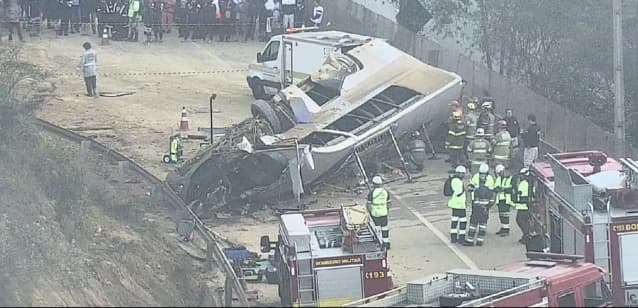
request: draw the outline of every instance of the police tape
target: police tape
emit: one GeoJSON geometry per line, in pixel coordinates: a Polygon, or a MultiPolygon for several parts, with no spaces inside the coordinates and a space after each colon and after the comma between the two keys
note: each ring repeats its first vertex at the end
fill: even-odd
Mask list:
{"type": "MultiPolygon", "coordinates": [[[[201,75],[223,74],[228,73],[238,73],[247,72],[249,69],[232,69],[228,70],[202,71],[185,71],[163,72],[101,72],[97,75],[103,77],[124,76],[178,76],[201,75]]],[[[74,73],[54,73],[55,76],[76,76],[82,73],[79,72],[74,73]]]]}
{"type": "MultiPolygon", "coordinates": [[[[260,25],[261,30],[264,30],[266,22],[265,21],[257,22],[218,22],[210,23],[206,22],[196,23],[170,23],[146,24],[141,21],[103,22],[79,22],[69,21],[69,31],[71,27],[84,26],[89,26],[93,27],[95,26],[102,27],[106,26],[111,27],[126,27],[132,25],[138,28],[142,28],[146,26],[151,27],[160,27],[165,28],[185,26],[188,27],[197,27],[195,26],[204,27],[215,26],[219,27],[224,26],[224,27],[233,26],[253,26],[260,25]]],[[[61,25],[59,20],[49,22],[42,20],[24,19],[20,21],[24,24],[24,26],[36,24],[42,25],[47,24],[60,28],[61,25]]],[[[279,21],[274,23],[277,25],[283,25],[283,21],[279,21]]],[[[301,25],[297,28],[303,28],[301,25]]],[[[1,18],[0,22],[4,22],[1,18]]]]}

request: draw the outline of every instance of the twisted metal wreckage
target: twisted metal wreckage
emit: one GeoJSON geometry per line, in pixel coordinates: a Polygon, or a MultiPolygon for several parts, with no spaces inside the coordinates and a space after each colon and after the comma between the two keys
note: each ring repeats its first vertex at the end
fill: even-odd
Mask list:
{"type": "Polygon", "coordinates": [[[311,185],[354,160],[362,168],[362,161],[367,158],[374,158],[380,149],[397,141],[423,126],[436,127],[447,120],[448,101],[459,98],[462,88],[462,79],[457,75],[425,64],[392,46],[383,39],[372,39],[344,53],[332,53],[319,70],[299,83],[283,89],[270,100],[257,100],[252,105],[252,117],[226,130],[226,134],[215,144],[203,150],[195,157],[167,176],[167,181],[188,203],[199,199],[205,206],[220,207],[236,201],[250,202],[280,196],[301,196],[304,186],[311,185]]]}

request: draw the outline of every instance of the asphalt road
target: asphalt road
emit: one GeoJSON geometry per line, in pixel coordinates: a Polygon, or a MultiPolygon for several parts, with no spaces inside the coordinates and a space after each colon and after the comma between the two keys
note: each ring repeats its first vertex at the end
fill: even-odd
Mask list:
{"type": "Polygon", "coordinates": [[[451,211],[447,206],[447,197],[443,196],[442,189],[449,165],[440,160],[427,162],[426,177],[416,179],[412,184],[401,181],[390,183],[388,187],[393,197],[393,203],[390,212],[390,238],[392,247],[389,253],[391,266],[396,284],[400,285],[428,275],[456,268],[470,268],[489,269],[525,259],[525,247],[517,242],[521,234],[514,221],[515,211],[511,211],[511,234],[507,237],[496,236],[495,232],[499,230],[500,224],[496,207],[491,209],[485,245],[481,247],[467,247],[457,244],[451,244],[449,237],[450,217],[451,211]]]}

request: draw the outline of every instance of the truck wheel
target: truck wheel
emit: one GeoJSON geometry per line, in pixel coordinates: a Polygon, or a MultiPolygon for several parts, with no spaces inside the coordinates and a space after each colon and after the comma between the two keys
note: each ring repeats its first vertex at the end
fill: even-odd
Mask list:
{"type": "Polygon", "coordinates": [[[255,99],[267,99],[267,97],[264,86],[261,83],[260,79],[255,77],[250,79],[249,80],[248,82],[253,94],[253,95],[255,99]]]}
{"type": "Polygon", "coordinates": [[[171,163],[171,160],[170,155],[166,154],[162,157],[162,161],[167,164],[171,163]]]}
{"type": "Polygon", "coordinates": [[[269,102],[262,100],[257,100],[251,104],[251,112],[254,117],[262,121],[266,124],[273,134],[281,133],[282,131],[280,122],[278,117],[276,113],[272,107],[269,102]]]}

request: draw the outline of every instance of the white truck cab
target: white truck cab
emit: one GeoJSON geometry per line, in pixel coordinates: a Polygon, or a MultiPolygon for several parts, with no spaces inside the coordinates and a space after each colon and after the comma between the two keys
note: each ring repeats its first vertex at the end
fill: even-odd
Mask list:
{"type": "Polygon", "coordinates": [[[256,99],[269,99],[281,89],[300,81],[318,70],[331,52],[345,52],[367,42],[373,38],[365,36],[338,31],[324,31],[320,32],[306,31],[313,28],[301,28],[299,29],[290,29],[290,33],[273,36],[262,51],[257,53],[257,58],[255,63],[249,65],[249,71],[247,77],[247,81],[256,99]]]}

